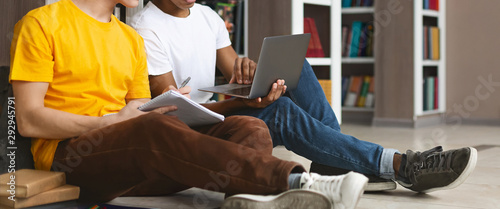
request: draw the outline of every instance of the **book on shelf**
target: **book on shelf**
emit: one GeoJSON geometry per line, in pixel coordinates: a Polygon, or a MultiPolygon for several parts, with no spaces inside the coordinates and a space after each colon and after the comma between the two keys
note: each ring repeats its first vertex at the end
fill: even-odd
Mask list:
{"type": "Polygon", "coordinates": [[[369,75],[362,75],[364,76],[356,75],[351,76],[344,76],[342,79],[342,94],[344,98],[342,104],[346,107],[364,107],[368,108],[373,107],[374,103],[374,77],[369,75]]]}
{"type": "Polygon", "coordinates": [[[373,57],[373,48],[374,32],[374,28],[372,23],[365,23],[358,21],[354,21],[351,26],[352,27],[346,26],[342,26],[342,57],[373,57]]]}
{"type": "Polygon", "coordinates": [[[342,7],[344,8],[351,7],[352,0],[342,0],[342,7]]]}
{"type": "Polygon", "coordinates": [[[359,97],[357,101],[357,107],[363,107],[365,106],[366,98],[367,96],[370,83],[370,76],[363,76],[363,78],[362,87],[361,88],[359,97]]]}
{"type": "Polygon", "coordinates": [[[429,54],[428,45],[429,45],[428,42],[428,26],[423,26],[423,51],[422,49],[423,53],[423,59],[426,60],[424,59],[429,59],[429,57],[428,52],[429,54]]]}
{"type": "Polygon", "coordinates": [[[351,41],[349,51],[349,57],[357,57],[358,55],[359,43],[362,30],[362,22],[358,21],[354,21],[352,24],[351,31],[351,41]]]}
{"type": "Polygon", "coordinates": [[[434,77],[428,77],[426,78],[427,82],[426,81],[427,85],[427,105],[426,110],[433,110],[434,108],[434,77]]]}
{"type": "Polygon", "coordinates": [[[349,32],[350,31],[348,26],[344,25],[342,27],[342,44],[341,42],[342,50],[342,57],[346,57],[349,47],[348,48],[348,43],[350,43],[350,40],[351,36],[349,32]]]}
{"type": "Polygon", "coordinates": [[[349,107],[355,107],[356,105],[357,100],[360,93],[362,82],[362,76],[351,76],[349,80],[349,88],[346,94],[346,97],[345,101],[344,106],[349,107]]]}
{"type": "Polygon", "coordinates": [[[342,0],[342,6],[343,8],[358,7],[369,7],[373,6],[373,0],[342,0]]]}
{"type": "Polygon", "coordinates": [[[373,23],[368,23],[365,25],[366,31],[366,36],[367,36],[366,40],[366,44],[362,45],[364,46],[363,52],[364,50],[363,56],[369,57],[373,57],[373,50],[374,32],[374,27],[373,23]]]}
{"type": "Polygon", "coordinates": [[[311,34],[311,38],[309,42],[308,48],[306,53],[306,57],[325,57],[325,56],[320,40],[317,27],[316,26],[315,21],[313,18],[305,17],[304,20],[304,33],[309,33],[311,34]]]}
{"type": "Polygon", "coordinates": [[[0,196],[2,197],[11,196],[10,191],[11,185],[4,184],[4,182],[14,182],[15,192],[16,197],[23,198],[27,198],[38,194],[61,186],[66,184],[66,180],[64,172],[53,172],[40,170],[26,169],[21,169],[12,174],[7,173],[0,175],[0,182],[2,182],[0,185],[0,196]]]}
{"type": "Polygon", "coordinates": [[[423,29],[423,59],[434,60],[439,60],[440,58],[440,31],[438,27],[432,26],[424,26],[423,29]]]}
{"type": "Polygon", "coordinates": [[[439,28],[437,27],[432,27],[430,28],[431,36],[431,43],[432,57],[430,57],[434,60],[439,60],[440,58],[440,39],[439,28]]]}
{"type": "Polygon", "coordinates": [[[345,76],[343,76],[342,79],[342,95],[341,104],[343,105],[345,103],[345,99],[347,92],[349,88],[349,77],[345,76]]]}
{"type": "Polygon", "coordinates": [[[319,84],[320,84],[330,105],[332,105],[331,86],[331,80],[327,79],[318,79],[319,84]]]}
{"type": "Polygon", "coordinates": [[[438,78],[434,76],[425,76],[423,80],[423,110],[426,111],[438,109],[438,81],[437,83],[438,78]]]}
{"type": "Polygon", "coordinates": [[[438,86],[439,88],[438,82],[439,84],[438,80],[440,80],[436,77],[434,80],[434,109],[439,109],[438,102],[439,91],[437,90],[439,90],[438,86]]]}
{"type": "Polygon", "coordinates": [[[426,9],[439,11],[439,0],[423,0],[423,9],[426,9]]]}
{"type": "Polygon", "coordinates": [[[375,92],[374,90],[375,86],[374,81],[375,81],[373,76],[370,76],[368,92],[366,96],[365,107],[370,108],[374,106],[374,102],[375,98],[374,93],[375,92]]]}

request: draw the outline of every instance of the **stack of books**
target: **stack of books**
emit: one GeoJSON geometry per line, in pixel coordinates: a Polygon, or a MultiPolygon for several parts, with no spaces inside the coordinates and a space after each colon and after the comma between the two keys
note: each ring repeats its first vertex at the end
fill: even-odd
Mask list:
{"type": "Polygon", "coordinates": [[[0,208],[22,208],[47,204],[78,199],[80,191],[79,187],[70,185],[66,185],[66,180],[64,172],[54,172],[26,169],[14,171],[16,173],[7,173],[0,175],[0,208]]]}

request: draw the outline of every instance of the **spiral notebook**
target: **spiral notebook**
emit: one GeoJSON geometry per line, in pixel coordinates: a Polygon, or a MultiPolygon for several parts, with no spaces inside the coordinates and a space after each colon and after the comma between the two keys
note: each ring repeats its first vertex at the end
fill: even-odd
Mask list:
{"type": "Polygon", "coordinates": [[[178,117],[182,121],[191,127],[203,125],[207,125],[216,123],[224,121],[224,116],[212,111],[179,93],[179,92],[170,90],[158,96],[146,103],[137,108],[142,111],[150,111],[160,107],[165,106],[173,105],[177,106],[177,110],[170,112],[164,114],[168,115],[173,115],[178,117]]]}

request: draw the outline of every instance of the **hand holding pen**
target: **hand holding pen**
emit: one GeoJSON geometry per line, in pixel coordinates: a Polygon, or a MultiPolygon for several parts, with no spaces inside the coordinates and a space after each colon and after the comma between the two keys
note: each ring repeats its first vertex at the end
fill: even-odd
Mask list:
{"type": "Polygon", "coordinates": [[[177,91],[183,95],[189,98],[191,98],[190,97],[189,93],[191,92],[191,88],[188,86],[186,86],[189,82],[191,79],[191,77],[188,77],[187,79],[183,81],[178,89],[173,86],[174,85],[169,85],[168,89],[165,89],[165,91],[172,90],[177,91]]]}

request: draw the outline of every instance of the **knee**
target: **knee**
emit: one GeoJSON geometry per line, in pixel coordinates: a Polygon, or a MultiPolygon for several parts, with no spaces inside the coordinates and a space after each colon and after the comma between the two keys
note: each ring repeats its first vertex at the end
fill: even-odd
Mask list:
{"type": "Polygon", "coordinates": [[[259,149],[272,149],[273,144],[268,127],[265,122],[260,119],[254,117],[246,116],[232,116],[227,118],[226,117],[226,122],[234,124],[233,128],[238,129],[239,134],[243,135],[249,139],[251,138],[251,140],[247,140],[247,143],[251,143],[254,148],[259,149]]]}
{"type": "Polygon", "coordinates": [[[264,121],[261,120],[261,119],[249,116],[231,116],[227,118],[226,117],[225,122],[233,124],[235,128],[248,130],[248,132],[268,132],[268,128],[264,121]]]}
{"type": "Polygon", "coordinates": [[[272,104],[277,108],[290,108],[288,107],[292,106],[296,104],[288,97],[281,97],[272,104]]]}

